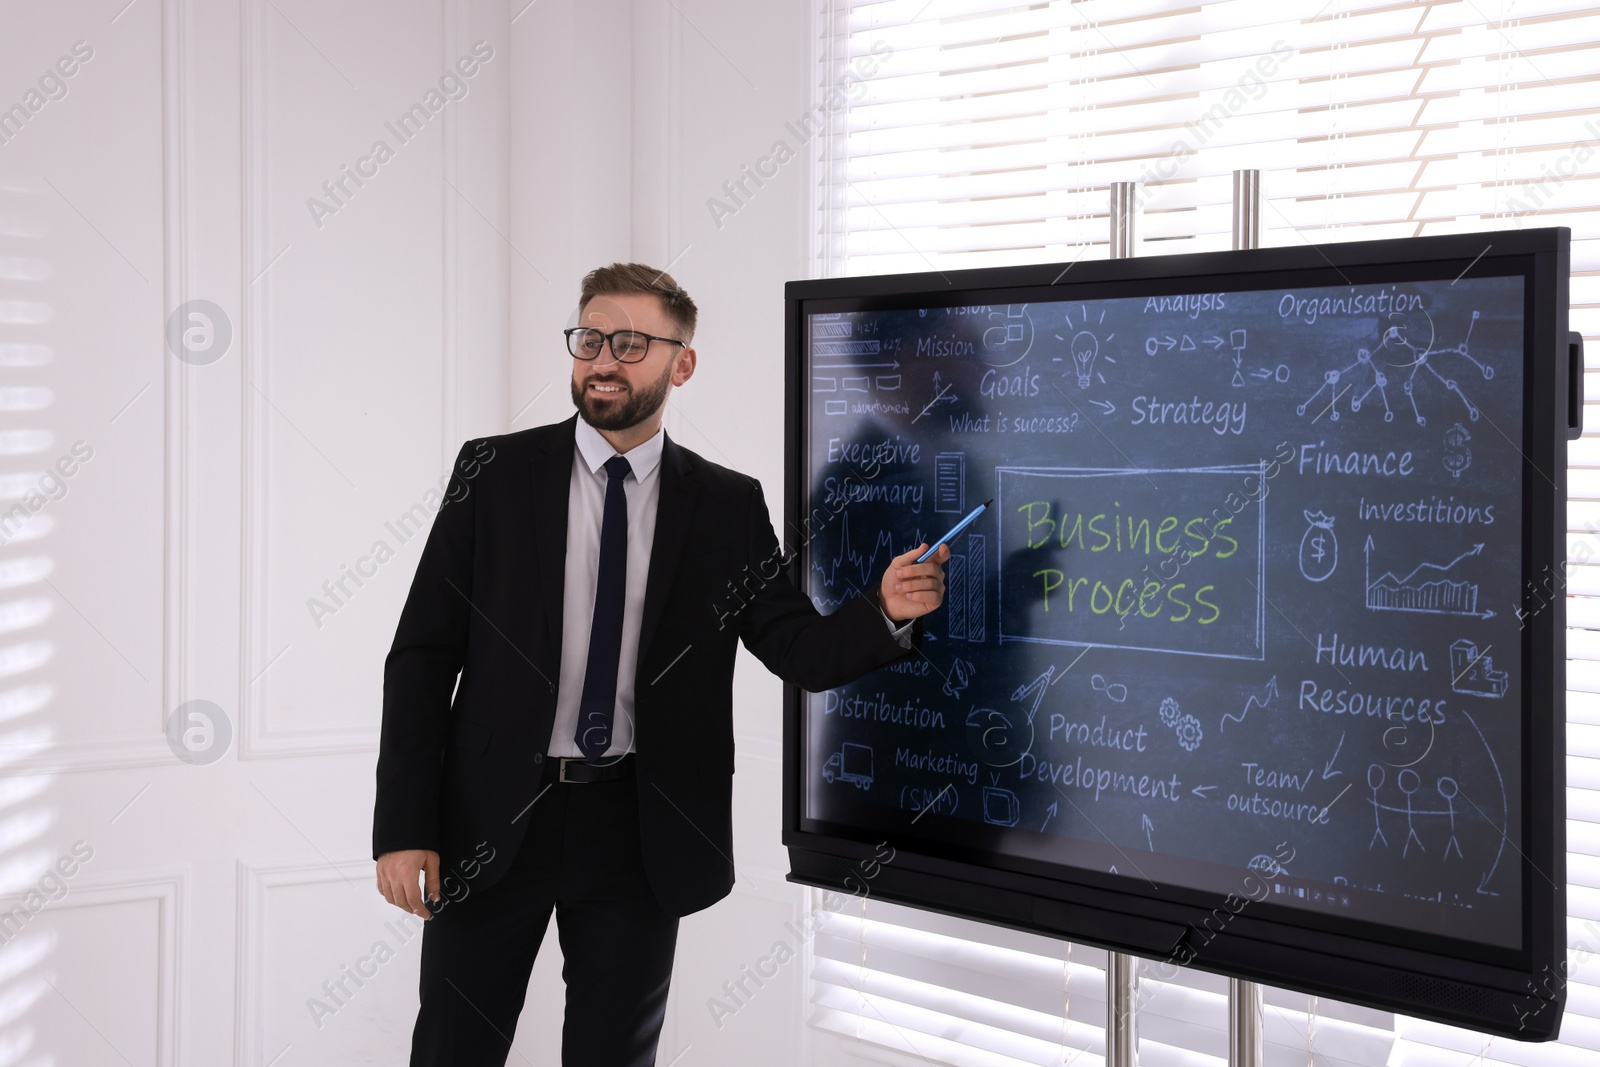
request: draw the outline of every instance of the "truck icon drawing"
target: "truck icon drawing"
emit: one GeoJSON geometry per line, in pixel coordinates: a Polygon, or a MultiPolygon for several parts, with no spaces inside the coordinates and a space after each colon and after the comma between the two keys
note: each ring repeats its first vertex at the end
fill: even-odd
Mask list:
{"type": "Polygon", "coordinates": [[[867,745],[845,742],[839,751],[831,755],[821,773],[828,783],[840,780],[854,784],[859,789],[865,790],[871,787],[873,779],[873,749],[867,745]]]}

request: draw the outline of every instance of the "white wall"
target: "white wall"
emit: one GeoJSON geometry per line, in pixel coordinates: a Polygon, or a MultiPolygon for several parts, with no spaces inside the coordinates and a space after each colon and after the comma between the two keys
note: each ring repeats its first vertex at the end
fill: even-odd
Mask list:
{"type": "MultiPolygon", "coordinates": [[[[0,1054],[21,1065],[401,1063],[414,1016],[417,946],[372,888],[370,821],[382,664],[422,539],[398,539],[386,525],[431,497],[462,439],[567,417],[562,341],[583,271],[618,258],[668,265],[702,306],[699,372],[673,402],[668,431],[691,449],[762,479],[777,522],[782,510],[782,283],[808,273],[808,151],[783,126],[810,103],[811,3],[741,4],[728,0],[350,0],[147,0],[127,6],[74,0],[9,15],[0,44],[0,108],[10,108],[80,39],[94,52],[0,144],[0,509],[10,508],[79,439],[95,452],[0,554],[0,913],[24,909],[0,942],[0,1054]],[[456,99],[402,143],[388,127],[480,39],[495,50],[456,99]],[[170,313],[195,298],[211,301],[231,340],[215,359],[180,360],[164,343],[170,313]],[[718,227],[705,203],[782,138],[799,154],[718,227]],[[180,704],[210,700],[212,725],[230,735],[192,762],[178,758],[163,731],[180,704]],[[334,201],[321,188],[383,139],[394,155],[334,201]],[[395,954],[361,985],[325,992],[382,940],[395,954]],[[382,541],[395,553],[358,585],[344,575],[382,541]],[[30,895],[79,840],[94,856],[30,895]]],[[[739,667],[735,894],[684,923],[662,1063],[806,1063],[803,962],[794,961],[719,1029],[706,1002],[781,939],[806,905],[779,846],[780,687],[748,657],[739,667]]],[[[561,1017],[560,958],[552,937],[537,968],[513,1061],[548,1062],[561,1017]]]]}
{"type": "Polygon", "coordinates": [[[391,932],[368,857],[382,663],[421,541],[392,535],[383,524],[428,500],[462,438],[503,426],[507,343],[507,156],[506,90],[512,48],[497,5],[471,0],[358,1],[329,7],[309,0],[149,0],[127,5],[75,1],[8,12],[0,46],[0,109],[22,104],[0,147],[0,511],[26,501],[45,471],[80,440],[94,451],[0,551],[0,916],[0,1060],[27,1065],[398,1062],[415,1007],[416,941],[391,932]],[[457,101],[443,104],[405,144],[385,128],[480,39],[497,49],[457,101]],[[168,317],[188,300],[211,301],[210,323],[228,342],[181,360],[165,342],[168,317]],[[306,203],[383,138],[395,153],[318,220],[306,203]],[[174,751],[163,728],[182,704],[209,700],[211,734],[174,751]],[[321,988],[384,940],[396,954],[365,982],[334,998],[321,988]],[[28,94],[80,40],[85,57],[30,104],[28,94]],[[343,575],[382,540],[395,554],[357,584],[343,575]],[[321,584],[344,579],[335,599],[321,584]]]}

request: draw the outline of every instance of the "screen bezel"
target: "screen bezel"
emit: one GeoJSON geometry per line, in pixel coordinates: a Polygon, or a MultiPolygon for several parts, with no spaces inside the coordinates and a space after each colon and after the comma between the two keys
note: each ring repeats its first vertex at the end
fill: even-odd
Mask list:
{"type": "MultiPolygon", "coordinates": [[[[1438,1019],[1523,1039],[1549,1038],[1559,1022],[1565,938],[1564,727],[1565,607],[1560,591],[1535,608],[1532,582],[1560,568],[1565,557],[1568,231],[1562,228],[1115,260],[794,282],[786,288],[786,504],[789,515],[807,514],[806,315],[817,312],[1093,299],[1496,276],[1524,277],[1522,569],[1526,621],[1522,634],[1522,946],[1514,949],[1262,902],[1240,910],[1187,961],[1192,966],[1438,1019]],[[1489,997],[1498,1010],[1485,1018],[1485,1002],[1453,992],[1459,986],[1489,997]]],[[[802,694],[785,685],[784,842],[791,852],[792,881],[849,889],[833,871],[865,859],[886,843],[896,855],[869,891],[900,902],[1160,957],[1175,931],[1182,942],[1221,902],[1216,892],[1168,884],[1154,897],[1142,880],[986,851],[973,841],[934,843],[876,828],[823,823],[805,816],[802,761],[806,759],[802,694]]],[[[798,585],[810,562],[803,544],[789,566],[798,585]]]]}

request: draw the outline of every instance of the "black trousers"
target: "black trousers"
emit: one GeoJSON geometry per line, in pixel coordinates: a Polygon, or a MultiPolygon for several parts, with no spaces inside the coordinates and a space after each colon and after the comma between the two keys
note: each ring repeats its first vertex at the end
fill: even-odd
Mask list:
{"type": "MultiPolygon", "coordinates": [[[[554,910],[562,953],[566,1000],[561,1046],[563,1067],[651,1067],[664,1018],[678,926],[677,917],[662,913],[646,881],[639,840],[636,780],[551,785],[522,817],[531,820],[518,855],[490,860],[511,862],[511,868],[494,886],[448,902],[426,924],[421,953],[421,1004],[413,1036],[411,1067],[502,1067],[506,1062],[536,955],[554,910]]],[[[554,1045],[553,1034],[540,1043],[554,1045]]]]}

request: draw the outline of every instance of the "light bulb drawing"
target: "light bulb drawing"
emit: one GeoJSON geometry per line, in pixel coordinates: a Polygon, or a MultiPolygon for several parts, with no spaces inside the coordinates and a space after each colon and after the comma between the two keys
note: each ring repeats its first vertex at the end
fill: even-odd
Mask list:
{"type": "MultiPolygon", "coordinates": [[[[1096,378],[1104,385],[1106,378],[1094,369],[1097,363],[1115,364],[1117,360],[1110,353],[1102,355],[1101,348],[1102,342],[1110,342],[1116,337],[1115,333],[1109,333],[1103,339],[1090,329],[1090,315],[1086,304],[1080,304],[1080,315],[1077,323],[1069,309],[1063,317],[1067,330],[1074,331],[1070,340],[1060,332],[1053,335],[1062,346],[1063,355],[1052,356],[1052,363],[1061,363],[1070,358],[1079,389],[1088,389],[1096,378]]],[[[1107,308],[1100,306],[1097,323],[1104,323],[1107,308]]]]}
{"type": "Polygon", "coordinates": [[[1088,331],[1080,331],[1072,338],[1070,349],[1074,367],[1077,373],[1079,388],[1086,389],[1091,386],[1093,365],[1099,350],[1099,342],[1096,336],[1088,331]]]}

